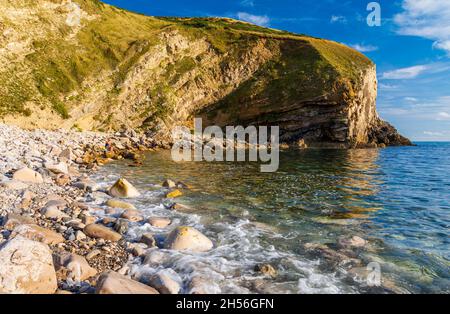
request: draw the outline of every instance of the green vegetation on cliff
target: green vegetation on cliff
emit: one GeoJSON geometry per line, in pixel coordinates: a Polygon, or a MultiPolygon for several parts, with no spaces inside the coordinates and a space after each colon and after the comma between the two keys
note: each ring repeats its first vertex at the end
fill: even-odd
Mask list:
{"type": "MultiPolygon", "coordinates": [[[[264,108],[278,103],[297,102],[322,96],[334,88],[337,82],[345,82],[350,85],[356,84],[362,71],[371,65],[371,61],[359,53],[343,45],[328,41],[257,26],[247,23],[225,18],[190,18],[150,17],[122,10],[95,0],[74,0],[68,4],[59,0],[0,0],[0,31],[7,35],[0,39],[0,45],[10,48],[0,51],[0,59],[9,65],[0,70],[0,116],[15,115],[32,118],[40,110],[50,110],[64,122],[89,104],[98,102],[95,120],[107,127],[113,123],[112,110],[124,103],[131,102],[124,84],[130,84],[136,72],[145,69],[143,58],[151,59],[155,47],[164,43],[164,34],[177,33],[193,41],[203,40],[211,46],[212,52],[207,51],[191,56],[186,52],[167,64],[162,62],[153,70],[163,72],[158,82],[141,80],[139,93],[147,93],[146,99],[129,104],[137,114],[130,122],[148,125],[154,120],[165,119],[178,110],[171,100],[181,95],[172,86],[182,85],[183,94],[189,89],[186,84],[193,81],[196,87],[212,84],[222,70],[233,66],[237,69],[240,62],[252,58],[252,50],[259,42],[276,52],[265,60],[262,56],[255,72],[241,81],[235,78],[232,83],[221,82],[218,86],[228,91],[224,94],[211,97],[211,103],[202,104],[227,110],[238,115],[241,104],[253,105],[257,103],[264,108]],[[207,62],[215,62],[212,53],[219,59],[221,69],[212,71],[206,67],[207,62]],[[75,17],[80,23],[68,23],[68,17],[75,17]],[[36,18],[29,19],[26,12],[36,18]]],[[[83,115],[79,114],[74,119],[81,119],[83,115]]],[[[231,69],[232,74],[238,70],[231,69]]]]}

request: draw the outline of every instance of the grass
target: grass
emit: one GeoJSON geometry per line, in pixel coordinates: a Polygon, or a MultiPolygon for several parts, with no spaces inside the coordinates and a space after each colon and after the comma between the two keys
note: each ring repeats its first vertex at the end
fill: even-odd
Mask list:
{"type": "MultiPolygon", "coordinates": [[[[219,56],[224,67],[231,62],[235,62],[263,37],[270,48],[279,50],[281,54],[268,62],[257,71],[252,79],[245,82],[229,95],[217,103],[214,108],[224,110],[238,118],[241,109],[237,104],[257,106],[264,111],[281,103],[301,101],[319,96],[331,90],[336,80],[353,85],[357,83],[360,71],[370,65],[371,61],[361,54],[341,44],[283,31],[266,28],[235,20],[222,18],[199,18],[149,17],[113,7],[96,0],[75,0],[83,10],[98,17],[90,21],[83,20],[84,26],[71,41],[63,38],[69,38],[72,31],[66,24],[55,25],[52,17],[44,14],[36,16],[39,20],[34,26],[49,31],[47,37],[35,39],[32,43],[33,51],[26,55],[22,67],[31,71],[20,71],[14,68],[0,72],[0,115],[15,113],[31,115],[26,102],[33,102],[50,107],[64,119],[69,118],[70,105],[80,105],[86,92],[85,82],[102,74],[111,75],[115,90],[107,92],[110,98],[109,105],[114,105],[123,83],[144,54],[160,43],[160,36],[163,32],[176,31],[193,41],[201,39],[208,41],[219,56]],[[77,96],[68,102],[64,101],[74,92],[77,96]]],[[[154,103],[143,109],[145,121],[168,118],[173,111],[174,84],[185,74],[196,68],[200,62],[186,55],[165,69],[166,76],[163,81],[149,84],[153,88],[148,92],[154,103]]],[[[35,2],[30,0],[26,5],[36,6],[35,2]]],[[[56,3],[61,1],[51,0],[56,3]]]]}

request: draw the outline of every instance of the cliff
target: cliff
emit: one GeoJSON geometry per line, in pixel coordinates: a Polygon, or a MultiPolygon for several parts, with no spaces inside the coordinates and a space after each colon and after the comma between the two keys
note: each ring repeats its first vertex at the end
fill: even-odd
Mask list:
{"type": "Polygon", "coordinates": [[[376,111],[377,82],[374,64],[363,55],[343,45],[329,41],[256,26],[231,19],[207,18],[159,18],[143,16],[113,7],[94,0],[0,0],[0,62],[5,65],[0,70],[0,120],[28,128],[73,128],[87,130],[117,130],[125,128],[143,129],[166,140],[175,125],[190,125],[194,116],[202,116],[206,124],[280,125],[283,142],[293,142],[302,139],[311,146],[347,147],[384,145],[409,145],[409,141],[397,133],[394,128],[379,118],[376,111]]]}

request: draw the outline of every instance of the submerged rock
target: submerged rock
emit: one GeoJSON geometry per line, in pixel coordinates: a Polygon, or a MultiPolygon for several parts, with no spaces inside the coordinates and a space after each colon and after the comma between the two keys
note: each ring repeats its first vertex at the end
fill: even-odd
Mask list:
{"type": "Polygon", "coordinates": [[[28,168],[23,168],[21,169],[16,171],[13,175],[13,179],[18,181],[32,183],[43,183],[43,179],[42,175],[35,171],[28,168]]]}
{"type": "Polygon", "coordinates": [[[157,290],[151,287],[112,271],[109,271],[102,274],[99,278],[97,282],[96,291],[97,294],[159,294],[157,290]]]}
{"type": "Polygon", "coordinates": [[[367,242],[367,241],[358,236],[353,236],[353,237],[349,239],[347,238],[340,238],[338,241],[338,245],[345,248],[348,247],[353,247],[360,248],[366,246],[367,242]]]}
{"type": "Polygon", "coordinates": [[[179,250],[186,250],[194,252],[205,252],[210,250],[213,248],[213,244],[211,240],[204,235],[199,231],[192,227],[177,227],[171,232],[167,238],[164,243],[164,248],[168,249],[179,250]]]}
{"type": "Polygon", "coordinates": [[[114,197],[118,197],[131,198],[139,197],[141,195],[135,187],[129,182],[125,179],[121,178],[109,189],[109,194],[114,197]]]}
{"type": "Polygon", "coordinates": [[[0,293],[29,294],[53,294],[57,289],[57,280],[50,249],[45,244],[30,240],[19,236],[7,242],[0,248],[0,293]]]}

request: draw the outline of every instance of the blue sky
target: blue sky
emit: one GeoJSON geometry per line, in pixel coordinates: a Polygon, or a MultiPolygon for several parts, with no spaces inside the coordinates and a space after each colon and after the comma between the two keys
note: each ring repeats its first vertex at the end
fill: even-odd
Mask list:
{"type": "Polygon", "coordinates": [[[229,17],[244,20],[265,26],[329,39],[344,43],[358,49],[369,57],[377,64],[379,84],[378,110],[382,118],[392,123],[405,135],[414,140],[443,140],[450,141],[450,0],[377,0],[381,7],[381,26],[369,27],[366,20],[368,14],[367,5],[372,1],[366,0],[233,0],[220,1],[208,0],[106,0],[104,2],[133,11],[155,16],[210,16],[229,17]]]}

